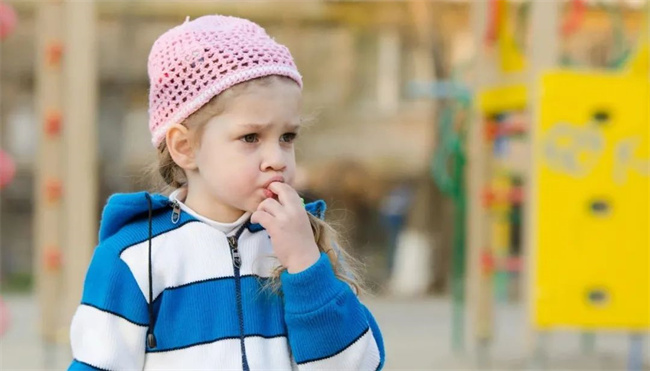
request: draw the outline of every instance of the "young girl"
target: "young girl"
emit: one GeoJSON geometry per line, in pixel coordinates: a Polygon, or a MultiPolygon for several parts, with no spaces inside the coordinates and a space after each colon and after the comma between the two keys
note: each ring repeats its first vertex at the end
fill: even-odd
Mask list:
{"type": "Polygon", "coordinates": [[[144,192],[111,196],[103,212],[98,244],[87,274],[82,300],[71,324],[71,343],[74,359],[69,369],[131,370],[140,369],[276,369],[377,370],[384,364],[383,342],[378,326],[367,308],[360,303],[355,293],[354,275],[344,265],[343,252],[335,243],[332,229],[322,220],[326,205],[321,201],[305,205],[291,185],[295,174],[294,141],[300,128],[302,79],[287,48],[271,39],[259,25],[235,17],[205,16],[166,31],[154,44],[147,63],[150,80],[150,127],[153,144],[159,151],[159,171],[166,183],[177,189],[168,197],[144,192]]]}

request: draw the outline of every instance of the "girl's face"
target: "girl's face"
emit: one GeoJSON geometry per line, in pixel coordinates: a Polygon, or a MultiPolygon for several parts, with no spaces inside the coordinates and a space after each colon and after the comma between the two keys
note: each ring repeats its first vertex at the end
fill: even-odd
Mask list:
{"type": "Polygon", "coordinates": [[[223,112],[209,120],[203,129],[199,145],[195,152],[195,163],[197,168],[189,178],[190,191],[194,200],[205,200],[203,207],[219,210],[222,220],[236,218],[244,211],[254,212],[261,201],[266,198],[264,190],[272,181],[281,181],[293,185],[295,173],[295,161],[294,144],[300,124],[301,92],[296,83],[283,79],[274,79],[268,84],[259,84],[249,88],[229,99],[223,112]]]}

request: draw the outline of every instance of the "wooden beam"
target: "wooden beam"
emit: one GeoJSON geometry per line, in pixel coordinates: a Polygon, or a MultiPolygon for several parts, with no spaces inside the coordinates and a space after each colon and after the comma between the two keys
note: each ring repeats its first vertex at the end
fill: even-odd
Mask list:
{"type": "Polygon", "coordinates": [[[65,295],[62,299],[61,327],[65,329],[65,339],[68,338],[70,320],[80,301],[85,274],[97,240],[98,215],[96,211],[98,182],[96,116],[98,85],[97,73],[96,22],[95,2],[91,0],[78,1],[68,0],[64,5],[66,21],[65,36],[67,49],[65,64],[65,111],[66,130],[64,135],[65,147],[65,170],[64,204],[65,216],[64,273],[65,295]]]}
{"type": "MultiPolygon", "coordinates": [[[[540,113],[540,98],[539,79],[544,71],[556,66],[559,59],[560,41],[559,37],[560,23],[560,9],[561,3],[553,1],[536,1],[531,4],[530,27],[531,36],[530,49],[527,54],[529,58],[529,76],[528,80],[529,94],[529,121],[530,125],[529,136],[529,158],[532,162],[532,158],[540,151],[535,146],[536,129],[539,125],[540,113]]],[[[533,314],[533,301],[535,296],[534,275],[535,263],[534,259],[536,246],[536,232],[534,226],[536,225],[535,212],[537,200],[535,173],[533,166],[529,166],[525,181],[526,201],[523,206],[524,221],[523,228],[523,241],[522,252],[525,263],[522,284],[524,285],[523,296],[528,320],[525,329],[525,338],[529,339],[529,348],[534,362],[543,362],[544,339],[537,334],[532,322],[533,314]]]]}
{"type": "MultiPolygon", "coordinates": [[[[370,27],[374,28],[390,25],[411,26],[406,17],[407,7],[406,2],[398,1],[338,1],[334,2],[322,1],[301,1],[289,0],[267,1],[220,1],[216,2],[194,1],[124,0],[98,1],[96,5],[98,15],[102,18],[120,17],[127,13],[137,17],[161,19],[177,19],[180,25],[187,15],[194,18],[208,14],[222,14],[247,18],[262,23],[279,23],[289,20],[318,23],[325,22],[335,22],[362,27],[370,27]]],[[[19,11],[24,14],[35,11],[38,2],[17,0],[8,1],[19,11]]]]}
{"type": "MultiPolygon", "coordinates": [[[[469,349],[474,351],[478,356],[479,361],[490,339],[492,331],[492,287],[490,277],[485,277],[481,263],[481,257],[487,245],[486,213],[482,206],[482,191],[487,179],[485,154],[487,150],[483,139],[484,123],[483,115],[475,103],[472,124],[468,129],[468,135],[466,177],[466,189],[468,193],[467,216],[467,270],[466,302],[468,307],[466,312],[467,318],[467,338],[472,340],[469,349]]],[[[471,12],[475,49],[475,67],[476,72],[473,90],[475,94],[498,79],[497,61],[493,50],[489,50],[484,46],[485,34],[488,18],[488,6],[486,1],[477,1],[472,4],[471,12]]]]}
{"type": "Polygon", "coordinates": [[[61,293],[61,272],[56,260],[63,242],[63,210],[57,187],[61,178],[64,165],[62,155],[64,145],[60,133],[57,129],[58,116],[62,110],[62,95],[63,77],[56,50],[62,50],[63,27],[62,22],[63,9],[59,2],[38,2],[36,28],[36,105],[38,133],[38,153],[36,159],[34,197],[36,201],[33,215],[34,221],[34,240],[33,269],[35,277],[35,289],[41,312],[39,327],[41,335],[45,341],[55,342],[59,315],[58,297],[61,293]]]}

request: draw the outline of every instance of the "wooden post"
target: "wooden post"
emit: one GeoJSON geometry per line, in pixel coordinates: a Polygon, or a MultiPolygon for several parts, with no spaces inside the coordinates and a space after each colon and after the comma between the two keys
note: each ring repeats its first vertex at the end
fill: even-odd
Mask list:
{"type": "Polygon", "coordinates": [[[68,0],[65,4],[66,27],[65,36],[67,48],[65,68],[65,114],[66,128],[64,137],[65,145],[65,161],[66,165],[64,195],[65,227],[64,268],[65,295],[62,299],[61,327],[65,330],[66,340],[71,318],[81,298],[84,277],[93,249],[97,242],[96,232],[97,220],[96,204],[97,200],[97,154],[96,113],[98,82],[97,78],[96,45],[96,19],[95,4],[93,0],[77,1],[68,0]]]}
{"type": "Polygon", "coordinates": [[[60,250],[63,242],[63,210],[61,198],[61,185],[64,162],[62,157],[63,147],[61,132],[64,123],[61,116],[63,102],[61,93],[63,84],[62,66],[63,42],[63,7],[58,1],[42,1],[37,8],[36,46],[36,107],[39,129],[39,142],[35,175],[34,199],[36,200],[34,214],[34,229],[35,241],[33,266],[35,274],[35,287],[41,312],[40,317],[40,333],[45,341],[52,342],[56,341],[57,323],[60,316],[58,302],[61,292],[60,250]]]}
{"type": "MultiPolygon", "coordinates": [[[[539,126],[540,110],[540,91],[538,82],[543,71],[556,66],[559,53],[559,18],[561,2],[551,1],[536,1],[531,3],[531,11],[530,28],[531,36],[530,49],[527,53],[529,57],[529,102],[530,128],[529,132],[530,150],[529,157],[532,161],[540,149],[535,148],[535,141],[536,131],[539,126]]],[[[536,224],[535,213],[537,198],[536,180],[534,177],[536,173],[534,167],[529,165],[529,171],[524,181],[526,198],[528,202],[524,203],[525,222],[523,226],[523,251],[525,266],[523,284],[525,285],[524,296],[527,310],[528,326],[526,326],[527,338],[530,339],[529,350],[533,351],[534,362],[544,362],[543,337],[537,335],[532,321],[533,317],[533,302],[535,297],[534,276],[535,263],[534,259],[536,246],[536,232],[534,227],[536,224]]]]}
{"type": "MultiPolygon", "coordinates": [[[[468,193],[467,216],[467,255],[467,284],[466,288],[467,306],[467,338],[472,340],[469,348],[476,353],[481,364],[482,354],[486,352],[486,348],[492,331],[492,292],[491,281],[485,278],[482,270],[481,259],[483,251],[487,246],[486,223],[485,212],[482,207],[481,195],[486,179],[485,147],[483,137],[483,117],[475,103],[472,123],[469,127],[467,141],[466,188],[468,193]]],[[[485,31],[487,27],[488,9],[486,1],[471,2],[472,22],[474,26],[475,60],[475,67],[476,75],[473,88],[475,94],[496,79],[497,67],[493,51],[488,51],[484,45],[485,31]]]]}

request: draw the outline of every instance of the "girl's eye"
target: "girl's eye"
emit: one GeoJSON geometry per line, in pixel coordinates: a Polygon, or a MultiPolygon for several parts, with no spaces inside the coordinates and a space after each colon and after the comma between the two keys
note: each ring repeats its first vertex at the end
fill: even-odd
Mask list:
{"type": "Polygon", "coordinates": [[[291,143],[296,139],[297,135],[296,133],[286,133],[281,136],[281,140],[282,142],[291,143]]]}
{"type": "Polygon", "coordinates": [[[257,134],[248,134],[240,138],[243,142],[248,143],[254,143],[258,141],[258,137],[257,134]]]}

